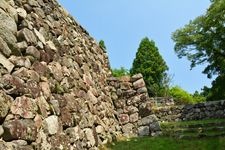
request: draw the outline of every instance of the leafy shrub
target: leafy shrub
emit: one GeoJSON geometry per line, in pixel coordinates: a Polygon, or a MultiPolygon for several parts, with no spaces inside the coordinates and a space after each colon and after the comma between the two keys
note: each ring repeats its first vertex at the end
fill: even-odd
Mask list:
{"type": "Polygon", "coordinates": [[[170,88],[169,95],[174,98],[175,103],[178,104],[192,104],[206,101],[206,98],[202,95],[200,94],[196,91],[193,95],[184,90],[180,87],[179,86],[175,86],[175,87],[170,88]]]}
{"type": "Polygon", "coordinates": [[[174,86],[176,87],[172,87],[169,92],[170,96],[172,96],[174,99],[175,103],[180,104],[193,104],[194,102],[194,100],[191,94],[188,93],[188,92],[184,90],[180,87],[178,86],[174,86]]]}
{"type": "Polygon", "coordinates": [[[128,69],[127,69],[123,67],[122,67],[118,69],[114,68],[116,69],[112,69],[112,74],[114,77],[118,77],[125,76],[130,74],[128,69]]]}

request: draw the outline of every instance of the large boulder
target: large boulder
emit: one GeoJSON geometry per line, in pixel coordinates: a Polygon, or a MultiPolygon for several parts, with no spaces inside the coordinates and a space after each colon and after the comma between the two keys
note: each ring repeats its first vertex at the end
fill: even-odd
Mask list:
{"type": "Polygon", "coordinates": [[[29,141],[31,142],[36,140],[37,134],[37,129],[33,120],[27,119],[20,120],[14,119],[16,120],[8,120],[3,123],[4,132],[3,137],[4,140],[8,141],[15,140],[20,140],[18,139],[29,141]]]}

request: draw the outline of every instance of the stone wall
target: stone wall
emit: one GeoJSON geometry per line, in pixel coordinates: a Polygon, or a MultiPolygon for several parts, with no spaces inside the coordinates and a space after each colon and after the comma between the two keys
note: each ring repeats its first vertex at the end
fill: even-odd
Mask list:
{"type": "Polygon", "coordinates": [[[63,8],[59,6],[56,0],[1,0],[0,5],[0,107],[0,145],[0,149],[39,149],[43,150],[56,149],[97,149],[97,146],[109,142],[115,137],[121,134],[120,125],[116,118],[116,114],[111,97],[110,89],[106,80],[110,75],[109,63],[107,55],[89,35],[86,30],[74,21],[63,8]]]}
{"type": "Polygon", "coordinates": [[[134,136],[155,135],[160,129],[159,130],[159,125],[157,119],[151,112],[151,107],[155,104],[154,99],[150,99],[148,95],[147,88],[145,87],[145,83],[141,74],[138,74],[131,77],[127,76],[119,78],[116,78],[112,77],[108,79],[108,83],[111,87],[111,89],[112,99],[115,106],[115,109],[117,113],[117,117],[122,128],[122,132],[124,136],[130,137],[134,136]]]}
{"type": "Polygon", "coordinates": [[[209,102],[201,103],[190,105],[171,106],[161,107],[156,107],[152,108],[152,113],[156,115],[160,122],[161,121],[174,121],[193,120],[209,119],[220,118],[224,118],[225,116],[225,101],[223,100],[221,101],[213,101],[209,102]]]}
{"type": "Polygon", "coordinates": [[[160,129],[158,119],[162,121],[185,120],[208,118],[215,118],[224,117],[224,101],[184,106],[173,106],[173,102],[171,99],[157,98],[149,98],[142,75],[140,74],[130,77],[123,77],[119,79],[111,77],[111,73],[107,55],[98,45],[93,38],[89,36],[88,32],[79,25],[63,8],[59,6],[56,0],[1,0],[0,5],[0,112],[0,149],[30,150],[34,149],[39,150],[62,149],[66,150],[87,149],[98,149],[98,146],[104,144],[124,135],[128,137],[134,136],[155,135],[160,133],[160,129]],[[174,118],[168,118],[171,114],[174,118]]]}

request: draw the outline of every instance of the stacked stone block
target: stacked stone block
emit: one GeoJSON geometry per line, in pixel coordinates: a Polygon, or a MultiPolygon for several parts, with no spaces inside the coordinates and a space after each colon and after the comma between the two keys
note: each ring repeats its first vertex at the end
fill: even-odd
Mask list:
{"type": "Polygon", "coordinates": [[[112,102],[110,92],[106,80],[110,75],[109,64],[107,54],[98,45],[93,38],[89,36],[88,32],[84,29],[58,4],[56,0],[1,0],[0,5],[0,107],[0,145],[0,149],[39,149],[43,150],[58,149],[70,150],[75,149],[96,149],[100,145],[112,141],[113,138],[121,134],[120,126],[115,116],[114,106],[112,102]]]}
{"type": "Polygon", "coordinates": [[[224,118],[225,116],[225,101],[223,100],[219,101],[214,101],[201,103],[195,104],[172,106],[158,107],[154,107],[156,108],[152,109],[152,113],[154,113],[160,121],[175,121],[194,120],[211,119],[220,118],[224,118]]]}
{"type": "Polygon", "coordinates": [[[145,83],[141,74],[138,74],[131,77],[127,76],[125,76],[120,78],[116,78],[112,77],[108,79],[109,85],[113,87],[111,87],[111,92],[114,105],[117,112],[117,116],[119,120],[119,122],[122,127],[122,131],[125,136],[130,137],[135,136],[139,136],[150,135],[150,134],[154,135],[153,131],[154,132],[159,130],[158,126],[154,124],[158,124],[158,122],[154,115],[153,116],[151,112],[151,108],[154,104],[153,100],[149,98],[147,90],[145,83]]]}

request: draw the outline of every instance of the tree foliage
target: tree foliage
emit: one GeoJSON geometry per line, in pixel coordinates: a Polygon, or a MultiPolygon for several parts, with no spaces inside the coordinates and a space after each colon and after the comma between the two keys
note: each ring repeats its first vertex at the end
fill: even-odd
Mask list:
{"type": "Polygon", "coordinates": [[[107,51],[106,50],[105,42],[102,40],[99,41],[99,45],[103,50],[107,51]]]}
{"type": "Polygon", "coordinates": [[[210,77],[215,74],[224,74],[225,72],[225,15],[225,4],[224,0],[213,0],[211,5],[209,9],[207,10],[206,14],[198,17],[192,21],[184,27],[178,30],[173,33],[172,38],[176,44],[175,45],[175,50],[179,57],[187,57],[191,62],[191,68],[199,64],[206,63],[207,61],[208,65],[204,70],[203,73],[207,74],[209,78],[210,77]]]}
{"type": "Polygon", "coordinates": [[[114,68],[116,69],[112,69],[112,75],[115,77],[119,77],[129,75],[129,70],[123,67],[122,67],[118,69],[114,68]]]}
{"type": "Polygon", "coordinates": [[[217,77],[212,84],[212,88],[204,87],[202,93],[206,98],[208,100],[216,100],[225,98],[225,56],[225,0],[211,0],[211,4],[209,8],[205,14],[196,18],[182,28],[177,30],[173,33],[172,38],[175,43],[175,51],[179,57],[187,57],[191,62],[191,67],[201,64],[206,63],[207,65],[203,71],[210,79],[213,75],[217,75],[217,77]]]}
{"type": "Polygon", "coordinates": [[[136,58],[134,59],[132,69],[131,67],[130,73],[133,75],[138,73],[142,73],[143,77],[145,81],[148,92],[150,96],[161,96],[162,91],[163,87],[163,79],[164,79],[166,75],[166,70],[167,72],[168,68],[165,62],[159,52],[157,46],[156,48],[155,44],[153,40],[149,40],[147,37],[141,40],[138,50],[137,49],[136,58]]]}
{"type": "Polygon", "coordinates": [[[204,95],[205,96],[207,101],[223,100],[225,99],[225,75],[221,75],[219,76],[212,82],[212,86],[211,88],[205,87],[203,89],[202,95],[204,95]]]}

